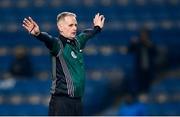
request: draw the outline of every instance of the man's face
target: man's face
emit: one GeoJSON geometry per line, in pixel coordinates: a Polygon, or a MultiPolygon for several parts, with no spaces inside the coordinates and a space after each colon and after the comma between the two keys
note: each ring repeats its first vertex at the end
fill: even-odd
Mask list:
{"type": "Polygon", "coordinates": [[[76,35],[77,29],[77,21],[75,17],[73,16],[66,16],[64,19],[64,20],[59,21],[57,24],[59,30],[61,35],[63,35],[65,37],[70,39],[74,39],[76,35]]]}

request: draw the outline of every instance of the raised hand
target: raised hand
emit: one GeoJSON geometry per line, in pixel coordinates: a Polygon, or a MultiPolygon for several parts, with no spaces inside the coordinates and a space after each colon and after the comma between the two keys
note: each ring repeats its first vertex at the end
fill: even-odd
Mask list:
{"type": "Polygon", "coordinates": [[[31,34],[36,36],[40,34],[39,26],[37,24],[31,17],[27,17],[29,18],[24,18],[22,26],[31,34]]]}
{"type": "Polygon", "coordinates": [[[100,26],[98,27],[103,28],[104,24],[105,18],[104,16],[99,14],[100,13],[97,13],[94,18],[93,20],[94,26],[100,26]]]}

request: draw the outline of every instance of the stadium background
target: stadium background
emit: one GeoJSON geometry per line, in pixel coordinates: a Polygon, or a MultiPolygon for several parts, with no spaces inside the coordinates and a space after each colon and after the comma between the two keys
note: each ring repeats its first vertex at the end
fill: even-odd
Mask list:
{"type": "Polygon", "coordinates": [[[51,62],[48,51],[42,43],[36,40],[21,28],[24,17],[31,16],[39,24],[42,31],[46,31],[55,36],[57,36],[56,19],[57,14],[63,11],[70,11],[76,13],[79,24],[79,29],[82,30],[92,26],[92,19],[97,12],[105,15],[106,19],[104,28],[101,34],[100,34],[90,41],[89,41],[85,50],[85,60],[87,75],[85,96],[84,97],[84,111],[85,115],[117,115],[122,105],[123,100],[122,98],[121,89],[123,79],[132,78],[134,70],[133,67],[134,63],[132,54],[125,54],[125,49],[128,45],[131,37],[138,34],[140,28],[144,25],[151,29],[151,37],[154,43],[158,46],[159,53],[159,64],[163,66],[159,70],[157,75],[156,82],[152,84],[150,91],[145,95],[139,97],[137,102],[143,104],[143,106],[146,110],[146,115],[180,115],[180,82],[179,75],[180,55],[179,51],[180,47],[180,0],[0,0],[0,115],[47,115],[48,107],[50,85],[51,85],[50,73],[51,69],[51,62]],[[14,56],[14,50],[18,45],[22,45],[26,47],[33,64],[34,73],[33,77],[21,78],[9,76],[9,68],[14,56]]]}

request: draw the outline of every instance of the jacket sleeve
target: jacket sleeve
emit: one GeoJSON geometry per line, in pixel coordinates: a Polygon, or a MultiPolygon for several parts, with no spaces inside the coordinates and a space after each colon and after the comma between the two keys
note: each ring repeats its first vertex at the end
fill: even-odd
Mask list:
{"type": "Polygon", "coordinates": [[[101,28],[98,26],[96,26],[92,29],[87,29],[85,30],[77,36],[77,40],[78,40],[80,44],[80,48],[83,49],[84,48],[86,43],[89,39],[94,37],[97,33],[101,32],[101,28]]]}
{"type": "Polygon", "coordinates": [[[49,49],[51,54],[53,55],[57,55],[60,49],[60,47],[58,43],[58,39],[57,39],[53,37],[47,33],[46,32],[42,32],[37,36],[35,36],[37,39],[43,42],[44,42],[44,43],[48,49],[49,49]]]}

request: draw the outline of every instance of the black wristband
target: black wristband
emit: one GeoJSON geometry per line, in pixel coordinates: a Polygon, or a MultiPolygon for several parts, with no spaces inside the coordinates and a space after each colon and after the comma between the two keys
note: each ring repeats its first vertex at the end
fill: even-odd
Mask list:
{"type": "Polygon", "coordinates": [[[97,33],[101,32],[102,28],[101,30],[100,26],[94,26],[94,29],[96,33],[97,33]]]}

